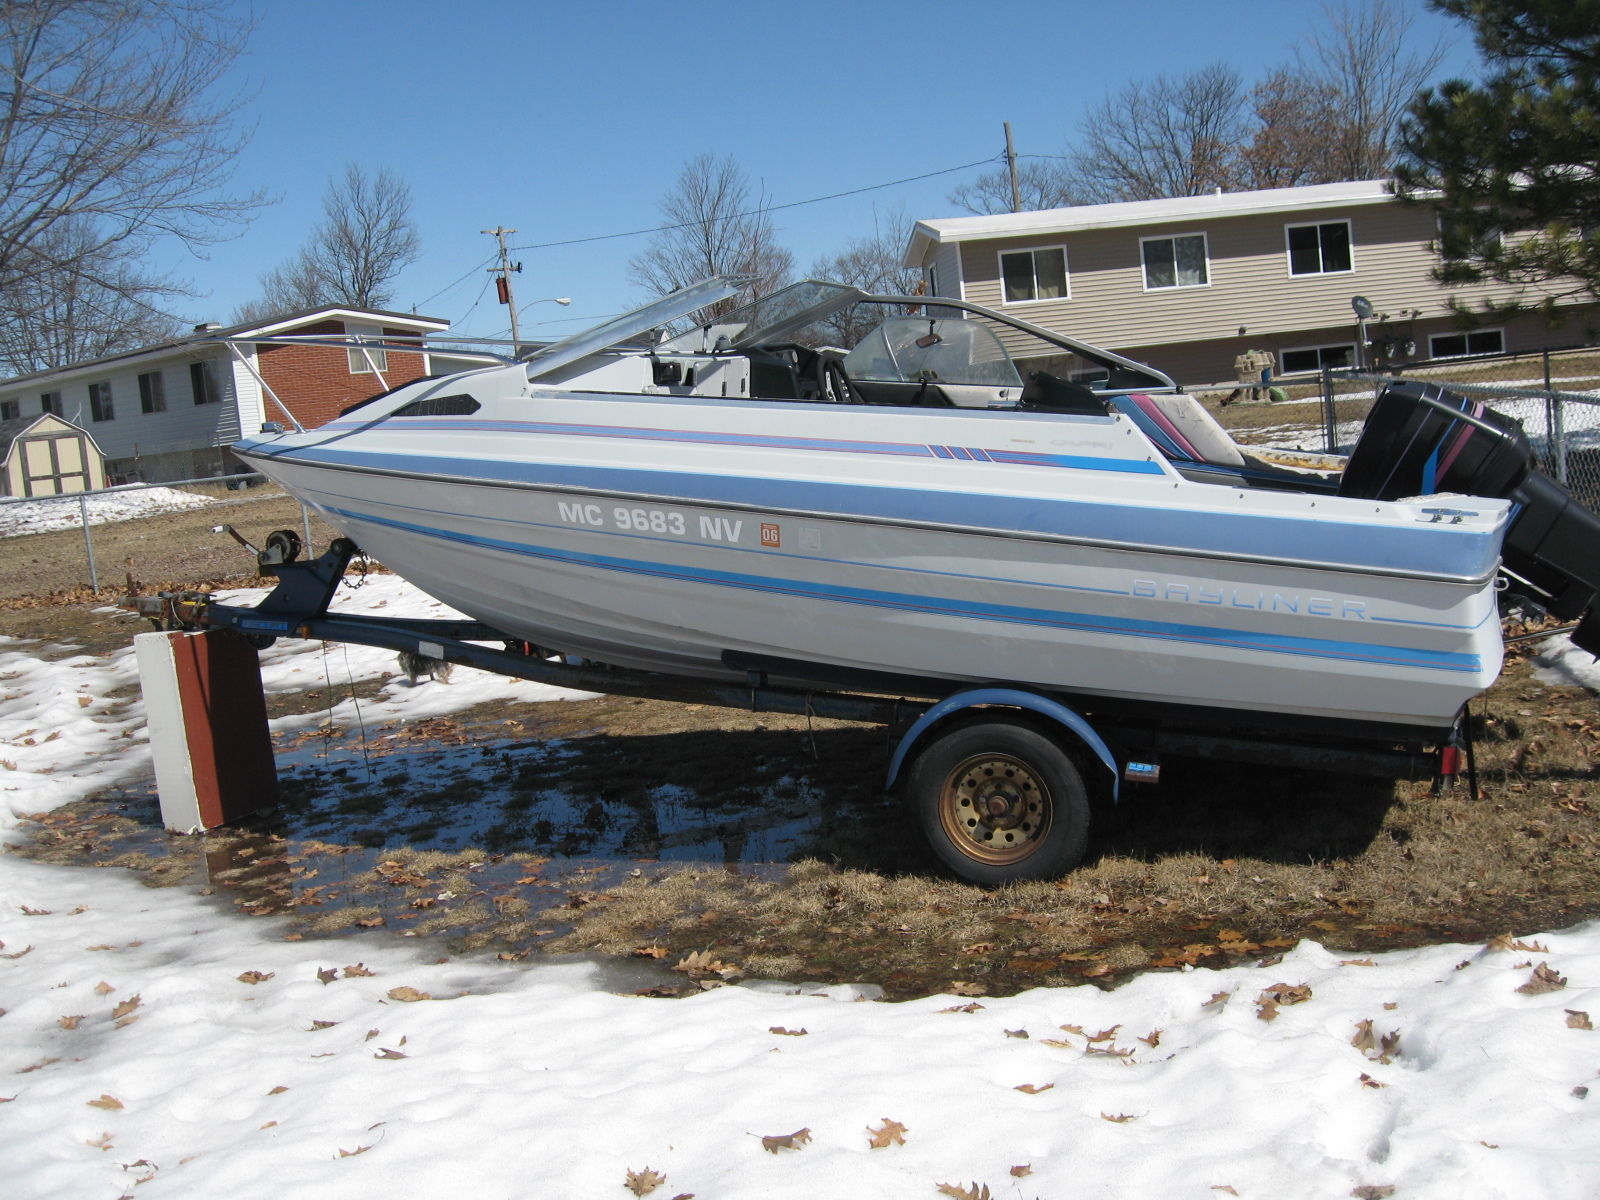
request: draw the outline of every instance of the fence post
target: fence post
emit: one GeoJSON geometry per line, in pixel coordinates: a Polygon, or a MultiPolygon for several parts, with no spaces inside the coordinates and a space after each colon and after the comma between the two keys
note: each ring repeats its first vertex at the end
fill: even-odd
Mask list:
{"type": "Polygon", "coordinates": [[[88,514],[87,498],[85,493],[80,492],[78,496],[81,523],[85,542],[90,578],[91,587],[97,594],[99,589],[96,564],[88,514]]]}
{"type": "Polygon", "coordinates": [[[1324,365],[1321,369],[1323,400],[1323,408],[1325,440],[1325,451],[1330,454],[1336,453],[1336,435],[1337,417],[1331,367],[1324,365]]]}
{"type": "Polygon", "coordinates": [[[1547,426],[1552,472],[1556,480],[1565,487],[1567,483],[1567,459],[1564,420],[1564,405],[1561,399],[1548,393],[1553,392],[1549,348],[1541,351],[1544,387],[1547,394],[1547,426]]]}

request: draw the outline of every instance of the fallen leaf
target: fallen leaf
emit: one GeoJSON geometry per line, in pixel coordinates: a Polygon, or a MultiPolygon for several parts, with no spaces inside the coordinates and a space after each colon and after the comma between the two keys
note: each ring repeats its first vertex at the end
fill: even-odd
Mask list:
{"type": "Polygon", "coordinates": [[[320,968],[317,972],[317,977],[324,985],[331,984],[339,977],[337,968],[320,968]]]}
{"type": "Polygon", "coordinates": [[[1375,1079],[1366,1073],[1362,1073],[1359,1077],[1359,1081],[1364,1088],[1373,1089],[1381,1089],[1390,1085],[1375,1079]]]}
{"type": "Polygon", "coordinates": [[[1212,1185],[1210,1190],[1224,1192],[1230,1195],[1237,1196],[1240,1195],[1235,1188],[1230,1185],[1212,1185]]]}
{"type": "Polygon", "coordinates": [[[1232,995],[1228,992],[1218,992],[1213,994],[1209,1000],[1203,1002],[1202,1008],[1219,1007],[1223,1007],[1232,995]]]}
{"type": "Polygon", "coordinates": [[[1371,1019],[1364,1019],[1357,1023],[1356,1032],[1350,1043],[1369,1059],[1386,1066],[1399,1051],[1400,1035],[1398,1031],[1393,1031],[1380,1037],[1375,1036],[1371,1019]]]}
{"type": "Polygon", "coordinates": [[[1003,1030],[1006,1037],[1018,1039],[1028,1039],[1030,1035],[1026,1029],[1017,1029],[1015,1030],[1003,1030]]]}
{"type": "Polygon", "coordinates": [[[1308,985],[1291,986],[1281,982],[1264,989],[1257,999],[1257,1018],[1268,1021],[1275,1019],[1279,1007],[1302,1003],[1312,998],[1312,992],[1308,985]]]}
{"type": "Polygon", "coordinates": [[[409,986],[399,986],[389,990],[387,994],[388,998],[395,1001],[408,1003],[424,1001],[433,999],[429,993],[423,992],[409,986]]]}
{"type": "Polygon", "coordinates": [[[1566,1025],[1571,1028],[1592,1031],[1594,1027],[1587,1012],[1579,1010],[1566,1010],[1566,1025]]]}
{"type": "Polygon", "coordinates": [[[1540,963],[1533,971],[1529,979],[1515,989],[1518,993],[1533,995],[1543,994],[1564,989],[1567,982],[1566,978],[1561,976],[1545,963],[1540,963]]]}
{"type": "Polygon", "coordinates": [[[372,976],[376,974],[373,971],[366,969],[363,963],[343,967],[343,976],[347,978],[363,976],[372,976]]]}
{"type": "Polygon", "coordinates": [[[136,994],[116,1004],[112,1011],[112,1019],[119,1020],[135,1010],[142,1003],[140,994],[136,994]]]}
{"type": "Polygon", "coordinates": [[[262,972],[254,970],[247,970],[237,977],[239,982],[255,985],[274,978],[275,972],[262,972]]]}
{"type": "Polygon", "coordinates": [[[787,1135],[762,1136],[761,1140],[764,1151],[775,1154],[782,1149],[798,1150],[805,1144],[811,1142],[811,1131],[806,1127],[787,1135]]]}
{"type": "Polygon", "coordinates": [[[270,1089],[267,1095],[272,1095],[281,1094],[289,1090],[288,1086],[282,1085],[277,1085],[270,1089]]]}
{"type": "Polygon", "coordinates": [[[1381,1200],[1394,1194],[1396,1188],[1392,1185],[1361,1185],[1351,1191],[1350,1196],[1360,1200],[1381,1200]]]}
{"type": "Polygon", "coordinates": [[[105,1131],[98,1139],[90,1140],[86,1140],[85,1144],[103,1151],[110,1150],[113,1146],[111,1132],[105,1131]]]}
{"type": "Polygon", "coordinates": [[[1372,967],[1376,965],[1375,961],[1369,958],[1363,958],[1361,959],[1349,959],[1341,960],[1341,965],[1352,966],[1372,967]]]}
{"type": "Polygon", "coordinates": [[[807,1036],[808,1032],[804,1027],[794,1030],[779,1026],[774,1026],[769,1028],[769,1033],[781,1036],[796,1037],[807,1036]]]}
{"type": "Polygon", "coordinates": [[[992,1194],[987,1185],[979,1185],[975,1180],[969,1188],[963,1188],[956,1184],[939,1184],[935,1186],[940,1194],[960,1200],[992,1200],[992,1194]]]}
{"type": "Polygon", "coordinates": [[[4,954],[0,954],[0,958],[11,960],[19,959],[32,951],[35,947],[31,944],[18,951],[4,954]]]}
{"type": "Polygon", "coordinates": [[[1158,1028],[1153,1030],[1148,1034],[1140,1037],[1136,1040],[1146,1043],[1152,1049],[1156,1048],[1159,1044],[1163,1030],[1158,1028]]]}
{"type": "Polygon", "coordinates": [[[881,1119],[882,1124],[876,1129],[868,1127],[870,1149],[886,1148],[891,1145],[904,1145],[907,1126],[886,1117],[881,1119]]]}
{"type": "Polygon", "coordinates": [[[654,945],[635,947],[631,952],[632,956],[658,960],[667,956],[669,952],[665,947],[654,945]]]}
{"type": "Polygon", "coordinates": [[[1089,1043],[1092,1044],[1104,1041],[1110,1041],[1121,1027],[1120,1024],[1103,1030],[1093,1035],[1084,1035],[1089,1043]]]}
{"type": "Polygon", "coordinates": [[[64,1030],[73,1030],[77,1029],[82,1020],[86,1018],[83,1014],[69,1015],[58,1018],[57,1022],[58,1026],[64,1030]]]}
{"type": "Polygon", "coordinates": [[[975,1002],[969,1002],[968,1004],[950,1007],[938,1010],[938,1013],[975,1013],[983,1010],[985,1006],[975,1002]]]}
{"type": "Polygon", "coordinates": [[[33,908],[27,905],[19,905],[20,911],[27,916],[38,916],[51,915],[52,910],[38,909],[33,908]]]}
{"type": "Polygon", "coordinates": [[[950,983],[946,989],[950,994],[960,996],[980,996],[987,995],[987,989],[984,985],[969,981],[955,980],[950,983]]]}
{"type": "Polygon", "coordinates": [[[102,981],[95,986],[94,990],[97,994],[103,996],[110,994],[116,990],[113,986],[106,982],[102,981]]]}
{"type": "Polygon", "coordinates": [[[627,1170],[624,1186],[636,1196],[644,1196],[654,1191],[666,1182],[666,1176],[661,1174],[648,1167],[639,1172],[627,1170]]]}
{"type": "Polygon", "coordinates": [[[356,1149],[352,1150],[338,1149],[338,1158],[354,1157],[368,1151],[373,1147],[370,1145],[359,1145],[356,1149]]]}
{"type": "Polygon", "coordinates": [[[118,1099],[108,1094],[103,1094],[97,1099],[86,1102],[87,1105],[110,1111],[124,1109],[125,1105],[118,1099]]]}
{"type": "Polygon", "coordinates": [[[1120,1114],[1112,1115],[1102,1112],[1100,1115],[1101,1119],[1114,1123],[1125,1123],[1137,1118],[1132,1114],[1120,1114]]]}
{"type": "Polygon", "coordinates": [[[1026,1177],[1032,1173],[1031,1164],[1020,1164],[1010,1167],[1009,1172],[1013,1177],[1018,1178],[1026,1177]]]}
{"type": "Polygon", "coordinates": [[[373,1059],[390,1060],[398,1060],[408,1058],[408,1055],[396,1049],[384,1048],[380,1048],[379,1053],[373,1055],[373,1059]]]}
{"type": "Polygon", "coordinates": [[[1042,1085],[1035,1085],[1030,1083],[1028,1084],[1016,1085],[1014,1089],[1031,1095],[1040,1094],[1051,1089],[1056,1085],[1053,1083],[1049,1083],[1042,1085]]]}

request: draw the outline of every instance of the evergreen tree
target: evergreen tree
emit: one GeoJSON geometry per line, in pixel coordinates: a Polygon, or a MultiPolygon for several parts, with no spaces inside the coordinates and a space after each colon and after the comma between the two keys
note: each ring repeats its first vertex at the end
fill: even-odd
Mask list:
{"type": "Polygon", "coordinates": [[[1429,0],[1433,7],[1470,23],[1487,71],[1479,84],[1456,79],[1418,95],[1402,128],[1403,157],[1395,171],[1400,195],[1435,205],[1440,216],[1436,278],[1445,283],[1498,283],[1507,290],[1482,306],[1483,313],[1500,320],[1518,311],[1540,310],[1554,319],[1558,300],[1600,300],[1600,0],[1429,0]]]}

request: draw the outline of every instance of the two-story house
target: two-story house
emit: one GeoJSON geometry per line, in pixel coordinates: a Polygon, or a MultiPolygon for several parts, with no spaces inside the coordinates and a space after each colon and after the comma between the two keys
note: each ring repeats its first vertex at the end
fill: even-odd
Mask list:
{"type": "Polygon", "coordinates": [[[447,330],[448,321],[402,313],[327,306],[226,328],[209,323],[173,340],[0,382],[0,423],[51,414],[88,431],[104,457],[106,477],[112,482],[154,482],[226,474],[233,468],[225,447],[269,421],[291,422],[284,408],[306,429],[325,423],[344,409],[383,390],[431,374],[430,353],[252,340],[286,336],[340,338],[353,334],[392,339],[413,339],[447,330]]]}
{"type": "Polygon", "coordinates": [[[1446,288],[1432,280],[1438,222],[1433,208],[1397,201],[1384,181],[1364,181],[916,222],[904,263],[924,271],[928,291],[984,304],[1151,364],[1189,385],[1234,379],[1236,357],[1251,348],[1271,352],[1279,375],[1371,360],[1373,344],[1357,349],[1361,335],[1402,358],[1420,358],[1529,349],[1584,338],[1581,321],[1554,333],[1540,317],[1522,317],[1502,325],[1463,329],[1447,307],[1453,297],[1472,305],[1497,293],[1490,285],[1446,288]],[[1374,315],[1363,323],[1356,311],[1357,296],[1369,303],[1374,315]]]}

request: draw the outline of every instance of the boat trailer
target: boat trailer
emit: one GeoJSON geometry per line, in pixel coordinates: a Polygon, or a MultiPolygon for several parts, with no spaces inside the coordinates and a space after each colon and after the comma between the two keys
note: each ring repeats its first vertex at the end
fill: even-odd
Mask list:
{"type": "Polygon", "coordinates": [[[365,645],[575,690],[876,724],[901,732],[886,772],[885,789],[902,790],[934,852],[956,875],[982,885],[1061,876],[1086,853],[1092,801],[1120,799],[1121,784],[1157,784],[1163,757],[1198,758],[1387,778],[1431,778],[1439,788],[1465,769],[1474,799],[1478,788],[1464,709],[1447,737],[1434,745],[1385,737],[1326,737],[1305,729],[1253,733],[1135,706],[1120,712],[1095,699],[995,682],[941,690],[939,680],[907,680],[908,694],[773,684],[765,670],[750,669],[744,680],[682,677],[583,661],[512,637],[477,621],[378,617],[335,613],[329,607],[358,549],[350,539],[336,537],[320,557],[302,560],[299,534],[275,530],[260,550],[227,526],[217,526],[255,553],[260,574],[277,579],[274,589],[255,606],[226,605],[194,590],[128,596],[120,603],[165,632],[230,631],[258,650],[283,637],[365,645]]]}

